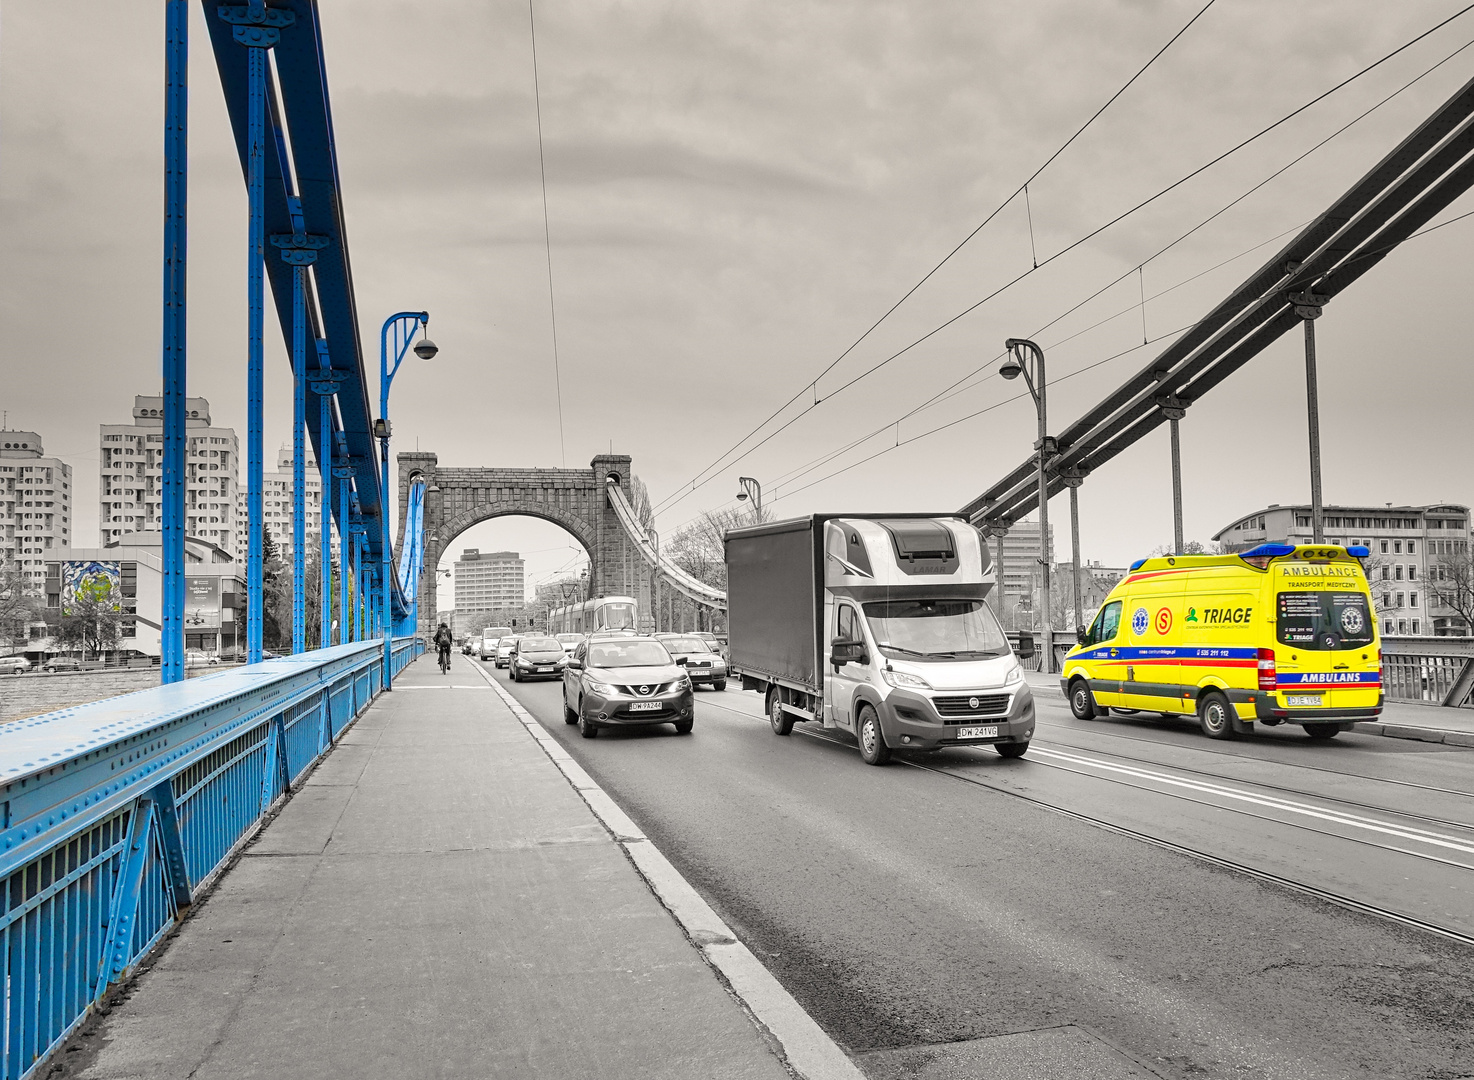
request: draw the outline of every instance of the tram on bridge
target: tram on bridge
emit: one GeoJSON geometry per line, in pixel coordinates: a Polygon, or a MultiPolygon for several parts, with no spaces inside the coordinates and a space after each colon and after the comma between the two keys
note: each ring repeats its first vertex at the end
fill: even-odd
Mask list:
{"type": "Polygon", "coordinates": [[[630,596],[607,596],[552,609],[549,614],[549,633],[575,633],[584,634],[603,631],[620,630],[638,631],[638,602],[630,596]]]}

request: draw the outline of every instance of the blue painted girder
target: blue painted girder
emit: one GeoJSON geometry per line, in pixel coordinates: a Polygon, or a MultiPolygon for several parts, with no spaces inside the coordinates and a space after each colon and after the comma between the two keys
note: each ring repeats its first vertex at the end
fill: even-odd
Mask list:
{"type": "MultiPolygon", "coordinates": [[[[268,142],[266,178],[266,234],[270,236],[302,231],[331,241],[318,255],[312,269],[317,285],[316,303],[308,302],[309,333],[325,341],[332,370],[344,383],[337,399],[357,494],[368,530],[368,549],[374,564],[380,561],[383,543],[378,519],[388,501],[380,485],[377,446],[372,437],[371,395],[358,328],[317,3],[313,0],[278,0],[269,7],[293,12],[295,23],[282,29],[280,42],[273,50],[277,78],[268,85],[268,120],[278,136],[268,142]],[[296,188],[292,190],[284,144],[289,141],[296,188]],[[300,198],[300,218],[294,222],[293,196],[300,198]]],[[[234,42],[231,25],[218,18],[219,0],[201,0],[244,175],[248,163],[247,49],[234,42]]],[[[266,259],[267,275],[289,355],[293,321],[292,268],[271,248],[266,259]]],[[[320,462],[336,443],[337,417],[325,439],[318,419],[309,408],[308,433],[320,462]]],[[[391,602],[396,616],[407,616],[410,605],[395,580],[391,602]]],[[[343,517],[337,524],[345,533],[350,523],[343,517]]]]}

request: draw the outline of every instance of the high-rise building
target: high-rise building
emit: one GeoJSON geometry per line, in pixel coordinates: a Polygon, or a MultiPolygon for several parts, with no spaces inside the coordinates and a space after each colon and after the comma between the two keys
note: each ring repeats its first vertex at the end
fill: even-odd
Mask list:
{"type": "Polygon", "coordinates": [[[525,603],[524,562],[517,553],[508,551],[483,553],[476,549],[463,549],[462,557],[454,562],[454,610],[468,614],[521,609],[525,603]]]}
{"type": "MultiPolygon", "coordinates": [[[[284,445],[278,450],[277,471],[263,473],[263,527],[270,532],[283,560],[290,563],[293,557],[294,545],[293,454],[290,446],[284,445]]],[[[305,451],[304,518],[306,548],[309,553],[317,549],[321,515],[321,478],[309,441],[305,451]]],[[[237,490],[236,511],[244,550],[248,518],[246,491],[243,487],[237,490]]]]}
{"type": "MultiPolygon", "coordinates": [[[[1039,525],[1037,521],[1018,521],[1000,538],[996,537],[991,540],[998,586],[1005,601],[1027,608],[1032,605],[1034,593],[1039,589],[1040,569],[1039,525]]],[[[1052,524],[1049,531],[1049,558],[1052,564],[1054,555],[1052,524]]]]}
{"type": "MultiPolygon", "coordinates": [[[[1363,561],[1383,635],[1466,636],[1471,632],[1463,617],[1446,601],[1448,566],[1442,561],[1467,559],[1470,539],[1469,507],[1455,503],[1416,506],[1384,504],[1377,506],[1323,506],[1324,540],[1332,545],[1364,545],[1371,555],[1363,561]]],[[[1312,544],[1312,508],[1308,504],[1288,505],[1273,504],[1236,520],[1213,536],[1229,552],[1240,552],[1264,543],[1312,544]]]]}
{"type": "MultiPolygon", "coordinates": [[[[132,425],[100,425],[100,530],[102,547],[119,543],[131,532],[160,532],[163,434],[163,398],[159,396],[135,396],[132,425]]],[[[186,399],[186,535],[205,540],[237,558],[244,557],[244,536],[237,517],[237,490],[238,440],[234,429],[213,427],[206,398],[186,399]]]]}
{"type": "Polygon", "coordinates": [[[0,558],[17,564],[26,584],[40,588],[46,577],[45,560],[57,557],[58,551],[72,547],[72,475],[70,466],[55,457],[45,457],[41,437],[35,432],[0,429],[0,558]]]}

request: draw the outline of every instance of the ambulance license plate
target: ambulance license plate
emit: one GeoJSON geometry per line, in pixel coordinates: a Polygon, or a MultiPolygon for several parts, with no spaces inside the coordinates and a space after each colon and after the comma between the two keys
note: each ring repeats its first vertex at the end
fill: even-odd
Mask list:
{"type": "Polygon", "coordinates": [[[1295,695],[1287,695],[1287,705],[1291,707],[1320,707],[1323,703],[1323,696],[1318,694],[1307,694],[1295,695]]]}
{"type": "Polygon", "coordinates": [[[660,711],[663,707],[663,703],[658,701],[638,701],[630,704],[628,708],[630,712],[660,711]]]}
{"type": "Polygon", "coordinates": [[[998,725],[990,726],[981,726],[959,727],[957,737],[959,739],[982,738],[998,738],[998,725]]]}

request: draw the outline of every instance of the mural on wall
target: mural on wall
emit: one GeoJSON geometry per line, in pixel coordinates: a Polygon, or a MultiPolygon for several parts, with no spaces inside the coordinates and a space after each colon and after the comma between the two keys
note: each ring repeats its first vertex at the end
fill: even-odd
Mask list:
{"type": "Polygon", "coordinates": [[[61,610],[64,617],[76,614],[80,603],[95,602],[106,611],[122,612],[121,577],[120,563],[111,561],[76,560],[61,562],[62,579],[61,610]]]}
{"type": "Polygon", "coordinates": [[[186,577],[185,592],[184,626],[187,632],[220,629],[222,624],[222,608],[220,582],[219,577],[186,577]]]}

